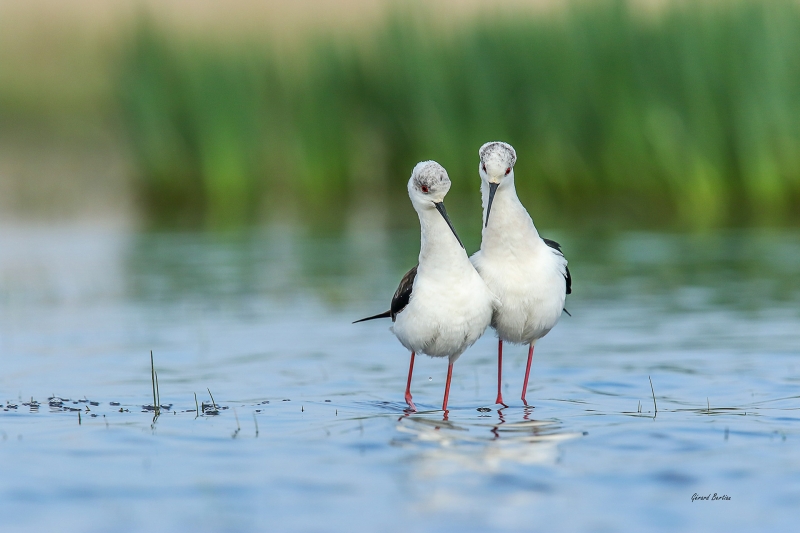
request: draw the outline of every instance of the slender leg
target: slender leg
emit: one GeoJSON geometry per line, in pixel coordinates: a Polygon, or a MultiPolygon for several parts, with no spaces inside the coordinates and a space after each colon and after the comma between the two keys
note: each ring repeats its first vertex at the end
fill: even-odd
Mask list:
{"type": "Polygon", "coordinates": [[[448,371],[445,390],[442,410],[447,412],[447,406],[451,381],[453,367],[453,363],[451,361],[448,366],[448,371]]]}
{"type": "Polygon", "coordinates": [[[496,404],[500,404],[507,408],[507,405],[503,402],[502,393],[502,351],[503,341],[499,339],[498,344],[498,391],[496,400],[496,404]]]}
{"type": "Polygon", "coordinates": [[[410,410],[416,412],[417,410],[412,400],[412,396],[410,391],[410,387],[412,379],[413,369],[414,366],[415,352],[412,351],[411,354],[410,364],[407,383],[407,386],[405,394],[405,400],[408,405],[410,410]]]}
{"type": "Polygon", "coordinates": [[[530,344],[528,357],[527,364],[523,386],[522,394],[521,398],[525,406],[527,406],[526,395],[527,390],[530,371],[531,367],[534,348],[533,342],[530,344]]]}

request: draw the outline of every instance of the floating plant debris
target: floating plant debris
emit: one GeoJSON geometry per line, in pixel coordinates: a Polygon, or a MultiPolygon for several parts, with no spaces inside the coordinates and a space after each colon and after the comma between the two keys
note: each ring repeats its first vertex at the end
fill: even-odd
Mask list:
{"type": "Polygon", "coordinates": [[[203,401],[201,405],[202,413],[202,414],[207,415],[218,415],[219,411],[214,403],[208,404],[204,402],[203,401]]]}
{"type": "MultiPolygon", "coordinates": [[[[170,404],[166,405],[161,405],[157,407],[161,410],[167,411],[171,410],[173,404],[170,404]]],[[[154,411],[156,410],[155,406],[151,405],[143,405],[142,408],[145,411],[154,411]]]]}

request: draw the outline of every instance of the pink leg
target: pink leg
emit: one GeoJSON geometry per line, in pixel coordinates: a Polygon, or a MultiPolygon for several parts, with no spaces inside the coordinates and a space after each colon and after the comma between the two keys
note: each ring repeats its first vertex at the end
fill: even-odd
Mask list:
{"type": "Polygon", "coordinates": [[[503,341],[499,339],[498,346],[498,391],[496,400],[496,404],[500,404],[507,408],[507,406],[503,401],[501,389],[502,385],[502,349],[503,341]]]}
{"type": "Polygon", "coordinates": [[[446,412],[447,411],[447,407],[452,374],[453,366],[453,362],[449,362],[448,371],[445,390],[442,410],[446,412]]]}
{"type": "Polygon", "coordinates": [[[414,366],[415,352],[412,351],[411,355],[409,371],[408,375],[407,386],[405,394],[405,400],[408,405],[410,410],[416,412],[417,410],[412,400],[412,396],[410,392],[410,387],[412,379],[413,369],[414,366]]]}
{"type": "Polygon", "coordinates": [[[528,358],[521,399],[527,407],[526,394],[527,390],[530,371],[531,367],[534,348],[533,342],[531,344],[529,350],[528,358]]]}

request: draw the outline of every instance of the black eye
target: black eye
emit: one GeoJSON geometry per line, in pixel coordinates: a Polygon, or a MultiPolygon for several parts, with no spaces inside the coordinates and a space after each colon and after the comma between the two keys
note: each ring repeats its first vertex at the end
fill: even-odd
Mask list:
{"type": "Polygon", "coordinates": [[[506,175],[508,175],[511,171],[511,167],[510,167],[506,169],[505,174],[506,175]]]}
{"type": "Polygon", "coordinates": [[[421,189],[423,193],[428,193],[429,191],[429,187],[427,185],[423,185],[422,184],[421,189]]]}
{"type": "Polygon", "coordinates": [[[482,168],[485,174],[487,172],[485,164],[485,162],[482,166],[482,168]]]}

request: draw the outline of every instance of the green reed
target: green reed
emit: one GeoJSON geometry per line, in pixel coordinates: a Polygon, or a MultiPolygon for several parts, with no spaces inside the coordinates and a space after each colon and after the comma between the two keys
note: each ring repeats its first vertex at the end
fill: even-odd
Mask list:
{"type": "Polygon", "coordinates": [[[449,169],[453,202],[477,202],[477,149],[483,142],[500,139],[512,143],[518,152],[517,188],[530,208],[557,221],[605,219],[696,227],[752,223],[763,224],[795,222],[800,194],[800,4],[790,1],[741,1],[679,4],[656,14],[639,13],[622,2],[578,3],[550,15],[481,18],[449,30],[410,14],[397,14],[369,37],[347,42],[321,37],[301,51],[281,56],[264,43],[242,42],[224,47],[201,40],[172,37],[143,22],[120,67],[119,88],[125,125],[134,149],[143,204],[156,218],[193,221],[218,226],[251,222],[290,208],[312,221],[335,219],[350,205],[367,199],[392,208],[403,201],[405,183],[415,162],[434,158],[449,169]]]}

